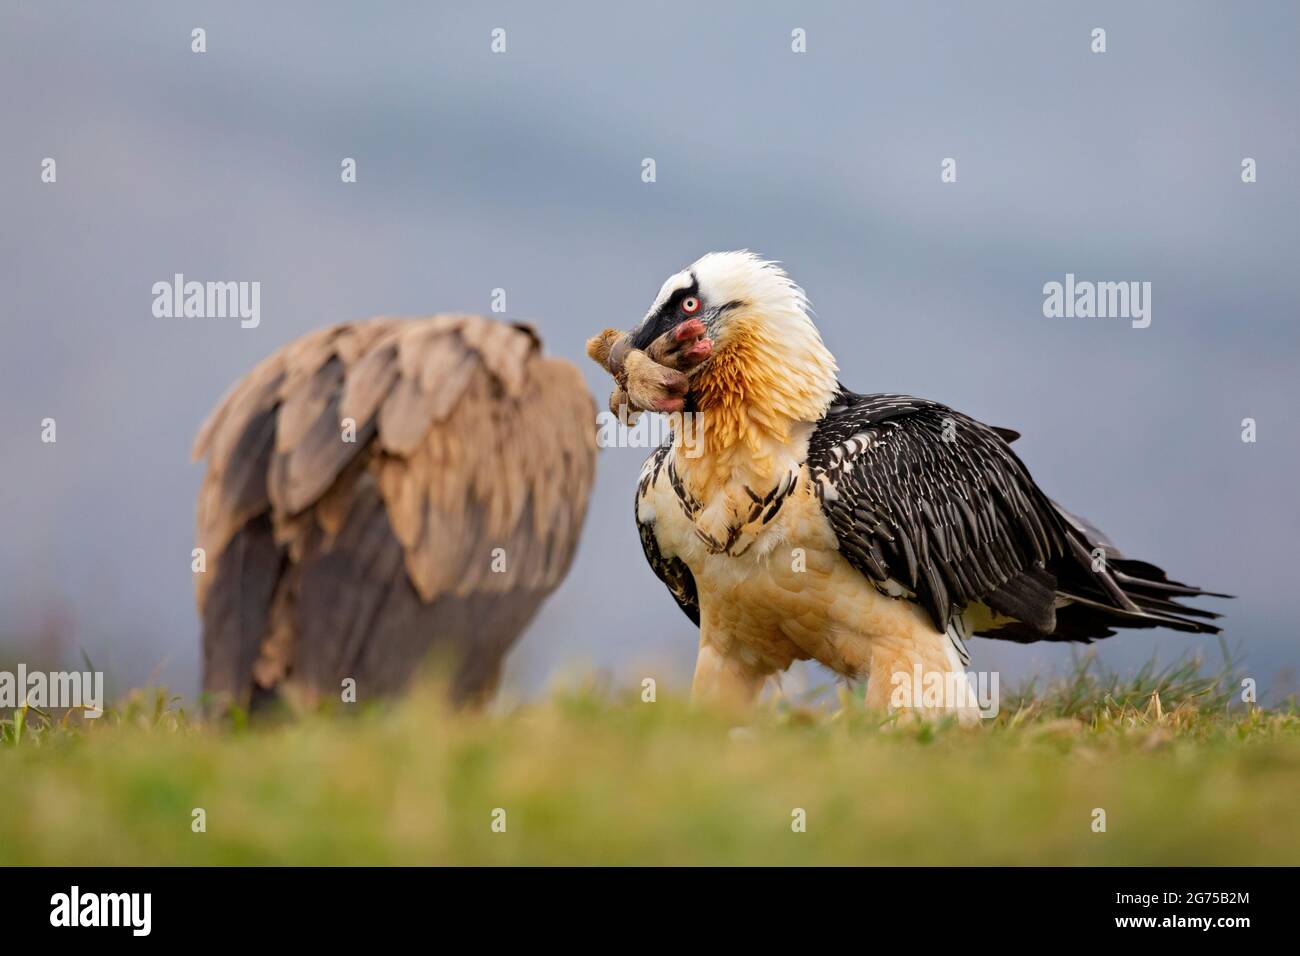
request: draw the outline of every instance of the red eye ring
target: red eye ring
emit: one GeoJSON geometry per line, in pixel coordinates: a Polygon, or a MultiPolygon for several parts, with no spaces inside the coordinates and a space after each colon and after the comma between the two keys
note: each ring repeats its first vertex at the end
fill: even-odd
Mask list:
{"type": "Polygon", "coordinates": [[[700,301],[698,297],[694,296],[688,296],[682,300],[680,307],[682,312],[689,315],[693,314],[699,311],[700,305],[700,301]]]}

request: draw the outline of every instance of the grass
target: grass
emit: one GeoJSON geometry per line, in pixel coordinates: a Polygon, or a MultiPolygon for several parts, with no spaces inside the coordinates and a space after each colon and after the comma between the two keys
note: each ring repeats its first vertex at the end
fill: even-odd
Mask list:
{"type": "Polygon", "coordinates": [[[1004,695],[999,717],[971,730],[946,723],[882,724],[845,695],[836,713],[778,699],[742,728],[671,698],[643,704],[639,692],[569,691],[502,715],[449,714],[433,687],[423,686],[399,704],[346,717],[315,716],[272,726],[218,727],[196,719],[161,692],[135,692],[98,721],[57,720],[30,710],[0,722],[0,765],[7,791],[0,819],[0,864],[1292,864],[1300,862],[1300,715],[1292,705],[1269,711],[1236,703],[1238,688],[1227,672],[1204,677],[1195,660],[1122,678],[1085,656],[1068,676],[1004,695]],[[806,812],[806,833],[791,830],[796,807],[806,812]],[[206,812],[206,832],[192,832],[194,809],[206,812]],[[495,809],[505,809],[505,833],[491,829],[495,809]],[[1106,811],[1106,832],[1093,831],[1097,808],[1106,811]]]}

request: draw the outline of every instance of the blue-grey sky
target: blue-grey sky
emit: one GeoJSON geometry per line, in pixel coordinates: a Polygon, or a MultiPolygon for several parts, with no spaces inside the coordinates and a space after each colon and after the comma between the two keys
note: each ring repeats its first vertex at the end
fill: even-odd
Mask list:
{"type": "MultiPolygon", "coordinates": [[[[602,406],[609,382],[581,356],[586,335],[639,320],[664,278],[708,250],[747,247],[782,261],[809,293],[822,332],[853,389],[921,394],[1025,433],[1017,449],[1048,494],[1102,526],[1121,548],[1196,584],[1234,592],[1225,633],[1268,692],[1299,659],[1293,627],[1298,521],[1300,158],[1300,10],[1294,3],[655,3],[651,4],[9,3],[0,6],[0,436],[0,641],[56,630],[124,685],[159,679],[188,694],[197,687],[198,636],[189,559],[199,467],[188,462],[189,440],[218,395],[265,354],[311,328],[375,314],[489,310],[493,288],[505,288],[510,317],[537,322],[551,352],[577,361],[602,406]],[[235,320],[153,318],[151,285],[178,272],[195,279],[261,281],[261,326],[242,330],[235,320]],[[1043,317],[1043,285],[1070,272],[1082,279],[1152,282],[1152,323],[1043,317]],[[341,158],[357,158],[358,183],[340,182],[341,158]],[[57,444],[39,442],[44,417],[57,419],[57,444]],[[192,28],[207,29],[207,53],[191,53],[192,28]],[[943,158],[957,159],[957,182],[939,182],[943,158]],[[1242,158],[1257,160],[1258,182],[1241,182],[1242,158]],[[43,158],[57,160],[57,183],[41,183],[43,158]],[[494,27],[506,29],[507,53],[490,52],[494,27]],[[1090,51],[1092,28],[1106,29],[1107,52],[1090,51]],[[1245,417],[1258,420],[1258,442],[1240,440],[1245,417]],[[806,30],[807,53],[791,52],[792,29],[806,30]],[[644,157],[656,159],[657,182],[641,182],[644,157]]],[[[520,694],[567,673],[607,668],[622,682],[652,673],[683,689],[695,655],[692,628],[643,563],[630,509],[640,450],[602,451],[586,533],[573,571],[512,657],[508,682],[520,694]]],[[[975,641],[976,666],[1019,676],[1059,664],[1067,649],[975,641]]],[[[1215,641],[1162,632],[1122,635],[1103,644],[1102,656],[1122,666],[1215,641]]]]}

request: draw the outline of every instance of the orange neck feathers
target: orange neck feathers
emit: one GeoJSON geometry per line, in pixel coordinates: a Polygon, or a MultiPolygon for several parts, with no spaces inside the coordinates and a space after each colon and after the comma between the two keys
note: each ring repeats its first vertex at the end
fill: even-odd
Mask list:
{"type": "Polygon", "coordinates": [[[776,330],[758,318],[741,316],[731,322],[714,355],[692,378],[691,390],[702,418],[703,453],[695,466],[704,465],[712,480],[725,480],[738,466],[760,476],[776,471],[775,459],[790,445],[795,427],[802,422],[815,422],[826,412],[836,388],[836,364],[811,323],[804,319],[805,328],[776,330]]]}

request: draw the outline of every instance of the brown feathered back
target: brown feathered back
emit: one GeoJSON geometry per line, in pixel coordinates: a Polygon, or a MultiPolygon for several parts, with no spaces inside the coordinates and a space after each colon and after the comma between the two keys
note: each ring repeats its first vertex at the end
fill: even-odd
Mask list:
{"type": "Polygon", "coordinates": [[[460,699],[481,698],[492,691],[505,653],[544,599],[566,575],[578,540],[594,473],[595,408],[578,371],[566,361],[544,358],[533,330],[472,315],[439,315],[420,319],[380,318],[319,330],[292,342],[263,361],[225,396],[197,434],[192,457],[209,459],[198,505],[198,545],[206,551],[207,571],[197,576],[197,597],[204,628],[204,689],[243,706],[284,688],[308,699],[337,694],[344,678],[355,678],[359,697],[398,691],[427,653],[440,647],[456,660],[454,692],[460,699]]]}

